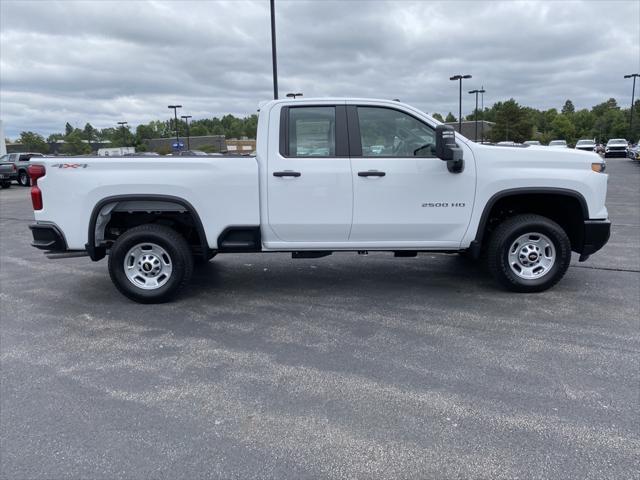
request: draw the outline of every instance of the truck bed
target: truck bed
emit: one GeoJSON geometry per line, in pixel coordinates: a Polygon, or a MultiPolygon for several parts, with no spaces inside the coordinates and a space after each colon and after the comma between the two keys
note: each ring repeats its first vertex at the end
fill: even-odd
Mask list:
{"type": "Polygon", "coordinates": [[[84,157],[44,157],[30,160],[32,164],[45,165],[46,175],[37,181],[43,197],[43,209],[34,212],[36,221],[55,224],[64,232],[68,250],[83,250],[87,242],[89,222],[95,206],[106,199],[128,198],[126,196],[147,195],[176,197],[186,200],[197,211],[204,226],[209,248],[216,248],[217,238],[226,227],[233,225],[259,226],[259,206],[258,167],[256,158],[243,156],[159,157],[107,157],[88,156],[84,157]]]}

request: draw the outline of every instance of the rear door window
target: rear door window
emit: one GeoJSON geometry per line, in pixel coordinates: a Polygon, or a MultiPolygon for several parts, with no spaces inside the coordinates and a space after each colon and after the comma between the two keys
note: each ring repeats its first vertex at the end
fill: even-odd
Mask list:
{"type": "Polygon", "coordinates": [[[336,108],[333,106],[323,107],[297,107],[289,109],[289,139],[288,152],[290,157],[335,157],[336,135],[336,108]]]}

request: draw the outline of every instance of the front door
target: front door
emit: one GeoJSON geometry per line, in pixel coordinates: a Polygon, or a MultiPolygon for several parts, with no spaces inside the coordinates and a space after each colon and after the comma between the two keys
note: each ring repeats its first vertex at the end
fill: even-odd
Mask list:
{"type": "Polygon", "coordinates": [[[351,170],[348,150],[345,106],[328,104],[283,107],[279,116],[270,122],[270,128],[275,127],[280,133],[280,142],[269,142],[267,181],[268,225],[275,236],[274,241],[291,242],[325,243],[347,242],[351,226],[353,197],[351,170]]]}
{"type": "Polygon", "coordinates": [[[349,107],[349,130],[352,143],[356,143],[351,160],[354,186],[354,211],[350,242],[357,244],[365,242],[388,242],[400,247],[426,247],[457,248],[464,235],[470,220],[475,193],[475,164],[469,150],[465,150],[465,170],[457,174],[448,172],[447,163],[434,156],[435,138],[435,129],[413,114],[392,108],[361,105],[349,107]]]}

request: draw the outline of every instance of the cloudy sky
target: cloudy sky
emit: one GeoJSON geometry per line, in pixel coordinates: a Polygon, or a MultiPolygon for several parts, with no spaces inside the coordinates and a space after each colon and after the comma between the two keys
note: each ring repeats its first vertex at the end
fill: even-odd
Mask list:
{"type": "MultiPolygon", "coordinates": [[[[463,87],[468,90],[485,85],[485,105],[512,97],[523,104],[541,108],[559,107],[569,97],[578,108],[588,107],[613,97],[626,106],[630,101],[631,83],[622,75],[640,71],[640,1],[510,1],[500,2],[322,1],[276,0],[280,93],[301,91],[307,96],[352,96],[398,98],[428,112],[457,112],[457,84],[447,79],[455,73],[473,74],[463,87]]],[[[125,119],[132,125],[169,116],[168,103],[183,104],[183,113],[199,118],[228,113],[244,115],[255,112],[258,102],[272,97],[269,1],[111,1],[0,0],[0,114],[8,137],[16,137],[22,130],[35,130],[45,135],[63,130],[65,122],[81,127],[88,121],[100,129],[125,119]]],[[[463,112],[472,110],[472,97],[465,94],[463,112]]]]}

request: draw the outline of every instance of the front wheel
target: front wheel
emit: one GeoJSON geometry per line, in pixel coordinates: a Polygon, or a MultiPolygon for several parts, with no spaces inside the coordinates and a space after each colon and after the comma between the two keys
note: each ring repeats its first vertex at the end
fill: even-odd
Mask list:
{"type": "Polygon", "coordinates": [[[540,292],[552,287],[565,275],[571,261],[571,248],[570,241],[566,233],[556,222],[539,215],[528,214],[515,216],[506,220],[497,227],[490,240],[487,253],[489,270],[500,283],[510,290],[518,292],[540,292]]]}
{"type": "Polygon", "coordinates": [[[2,189],[6,189],[11,187],[11,182],[9,181],[4,181],[0,183],[0,186],[2,189]]]}
{"type": "Polygon", "coordinates": [[[162,303],[170,300],[188,283],[193,271],[193,259],[188,245],[184,237],[174,230],[162,225],[147,224],[130,229],[120,236],[113,246],[109,258],[109,271],[112,281],[120,292],[129,298],[140,303],[162,303]]]}
{"type": "Polygon", "coordinates": [[[30,186],[30,179],[26,170],[22,170],[19,172],[18,179],[18,183],[22,186],[30,186]]]}

